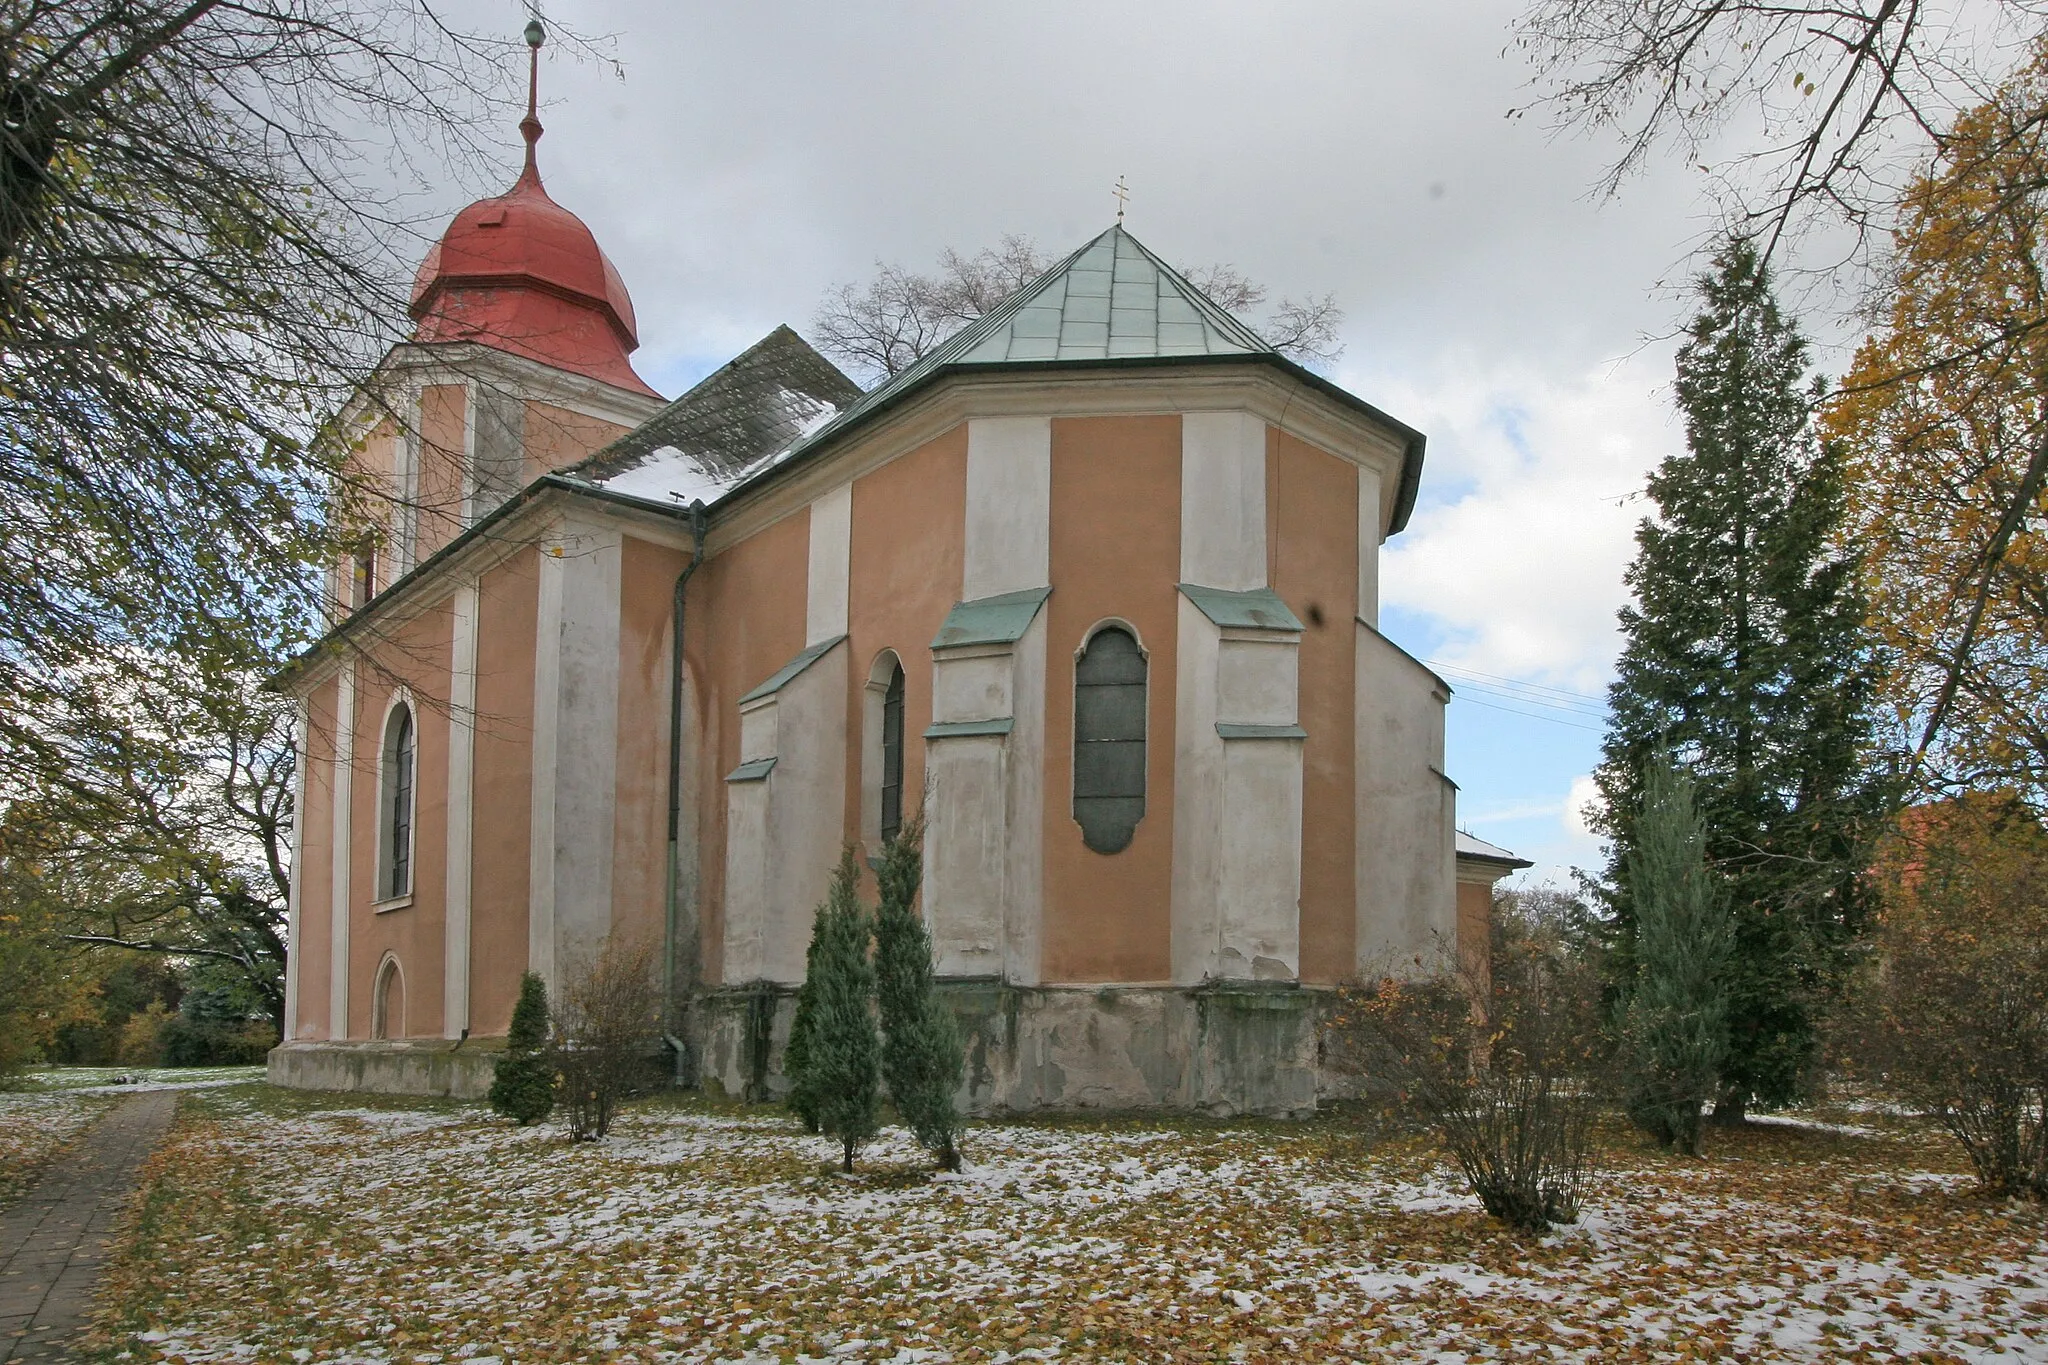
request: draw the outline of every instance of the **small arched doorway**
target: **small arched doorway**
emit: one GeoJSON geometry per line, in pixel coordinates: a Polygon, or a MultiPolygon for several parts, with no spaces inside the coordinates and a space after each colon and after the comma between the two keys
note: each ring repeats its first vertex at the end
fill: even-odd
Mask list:
{"type": "Polygon", "coordinates": [[[373,998],[372,1036],[376,1040],[399,1039],[407,1036],[405,1022],[405,988],[402,970],[395,956],[388,953],[380,964],[375,980],[373,998]]]}

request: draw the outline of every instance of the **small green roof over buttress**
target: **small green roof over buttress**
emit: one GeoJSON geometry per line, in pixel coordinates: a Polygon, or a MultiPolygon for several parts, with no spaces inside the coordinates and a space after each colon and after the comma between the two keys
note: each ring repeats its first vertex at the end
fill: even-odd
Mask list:
{"type": "Polygon", "coordinates": [[[1241,360],[1270,364],[1385,425],[1402,438],[1407,448],[1388,533],[1403,529],[1417,494],[1424,447],[1423,435],[1286,357],[1119,226],[1115,224],[895,375],[862,396],[787,450],[779,463],[743,479],[731,492],[782,475],[788,467],[901,401],[943,372],[983,370],[1007,366],[1050,367],[1241,360]]]}

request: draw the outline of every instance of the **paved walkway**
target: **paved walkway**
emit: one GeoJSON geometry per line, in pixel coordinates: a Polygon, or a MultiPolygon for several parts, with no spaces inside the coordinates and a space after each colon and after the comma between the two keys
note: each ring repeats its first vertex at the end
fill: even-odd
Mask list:
{"type": "Polygon", "coordinates": [[[176,1109],[177,1093],[160,1090],[127,1097],[84,1136],[74,1154],[50,1168],[19,1202],[0,1213],[0,1365],[70,1360],[67,1344],[85,1325],[99,1269],[115,1222],[133,1185],[137,1168],[167,1131],[176,1109]]]}

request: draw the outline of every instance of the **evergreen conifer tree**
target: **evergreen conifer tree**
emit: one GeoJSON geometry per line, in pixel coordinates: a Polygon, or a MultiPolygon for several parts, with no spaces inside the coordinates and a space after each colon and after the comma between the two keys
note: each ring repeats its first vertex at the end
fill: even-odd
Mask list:
{"type": "Polygon", "coordinates": [[[945,1171],[960,1169],[957,1141],[962,1125],[953,1100],[962,1076],[964,1058],[953,1014],[935,989],[931,937],[915,905],[921,881],[921,821],[912,821],[884,846],[878,870],[879,898],[875,928],[877,989],[884,1042],[883,1075],[898,1116],[945,1171]]]}
{"type": "Polygon", "coordinates": [[[881,1044],[874,1016],[875,977],[869,954],[873,922],[858,898],[858,867],[851,845],[844,849],[824,905],[820,907],[790,1048],[785,1051],[785,1069],[793,1081],[792,1106],[816,1130],[841,1139],[844,1171],[852,1172],[854,1156],[878,1132],[881,1044]]]}
{"type": "Polygon", "coordinates": [[[821,986],[819,966],[832,925],[832,902],[829,898],[815,911],[813,931],[807,951],[806,976],[798,991],[796,1007],[783,1061],[783,1071],[792,1084],[786,1102],[810,1133],[820,1132],[819,1114],[815,1095],[809,1082],[809,1063],[811,1040],[816,1030],[821,986]]]}
{"type": "Polygon", "coordinates": [[[1677,394],[1686,423],[1687,449],[1666,458],[1647,484],[1659,514],[1641,524],[1628,581],[1638,604],[1620,613],[1626,642],[1610,697],[1611,720],[1598,781],[1610,851],[1606,885],[1616,929],[1612,967],[1617,987],[1634,979],[1638,946],[1633,874],[1644,771],[1669,750],[1694,777],[1709,861],[1727,883],[1734,927],[1727,1000],[1729,1045],[1715,1117],[1739,1122],[1750,1101],[1781,1105],[1799,1096],[1816,1048],[1817,1014],[1846,938],[1862,920],[1860,873],[1885,795],[1869,767],[1875,670],[1854,558],[1837,547],[1844,499],[1839,459],[1813,437],[1806,343],[1774,301],[1769,276],[1750,245],[1733,240],[1698,283],[1701,305],[1678,355],[1677,394]]]}
{"type": "Polygon", "coordinates": [[[550,1037],[550,1015],[544,980],[534,972],[524,973],[508,1033],[506,1052],[497,1059],[489,1100],[495,1112],[527,1125],[546,1119],[554,1107],[555,1069],[547,1053],[550,1037]]]}
{"type": "Polygon", "coordinates": [[[1643,808],[1636,824],[1630,868],[1637,932],[1634,976],[1623,997],[1621,1028],[1626,1110],[1633,1121],[1662,1144],[1687,1155],[1698,1155],[1702,1109],[1714,1096],[1728,1046],[1725,983],[1732,929],[1719,877],[1705,863],[1705,828],[1696,809],[1691,778],[1657,759],[1643,778],[1643,808]]]}

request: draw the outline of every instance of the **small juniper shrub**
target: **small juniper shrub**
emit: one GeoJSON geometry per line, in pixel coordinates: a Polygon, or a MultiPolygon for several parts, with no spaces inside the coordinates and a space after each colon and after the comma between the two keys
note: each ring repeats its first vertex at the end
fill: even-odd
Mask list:
{"type": "Polygon", "coordinates": [[[1383,1103],[1431,1128],[1489,1214],[1518,1231],[1537,1233],[1576,1220],[1582,1196],[1595,1175],[1591,1128],[1598,1109],[1598,981],[1592,969],[1551,935],[1515,932],[1496,937],[1487,989],[1451,965],[1449,954],[1434,968],[1343,992],[1324,1043],[1332,1064],[1356,1072],[1383,1103]]]}
{"type": "Polygon", "coordinates": [[[494,1111],[525,1126],[546,1119],[553,1110],[555,1077],[551,1058],[547,1054],[551,1028],[545,981],[535,972],[524,973],[508,1034],[506,1052],[498,1058],[488,1098],[494,1111]]]}
{"type": "Polygon", "coordinates": [[[791,1046],[785,1051],[785,1069],[792,1079],[792,1108],[815,1130],[840,1139],[843,1171],[851,1172],[857,1152],[878,1132],[881,1043],[875,1020],[875,972],[868,956],[873,922],[858,898],[859,870],[851,844],[844,849],[825,902],[818,910],[791,1046]]]}
{"type": "Polygon", "coordinates": [[[916,905],[921,881],[922,820],[912,820],[884,846],[878,867],[879,899],[875,923],[875,967],[883,1043],[882,1072],[897,1115],[944,1170],[959,1170],[958,1138],[963,1126],[954,1101],[963,1073],[964,1059],[955,1019],[935,987],[931,938],[916,905]]]}
{"type": "Polygon", "coordinates": [[[595,955],[568,976],[561,1006],[556,1013],[552,1058],[557,1080],[556,1098],[564,1111],[572,1141],[593,1141],[607,1136],[623,1098],[651,1083],[654,1072],[649,1045],[657,1035],[659,1002],[655,947],[642,939],[608,935],[595,955]]]}
{"type": "Polygon", "coordinates": [[[1635,825],[1635,845],[1628,854],[1635,915],[1634,977],[1626,983],[1618,1014],[1618,1076],[1625,1110],[1632,1122],[1662,1145],[1686,1155],[1699,1155],[1703,1106],[1718,1092],[1728,1047],[1727,975],[1733,928],[1725,887],[1705,860],[1706,827],[1696,807],[1692,778],[1658,759],[1642,774],[1643,809],[1635,825]]]}

